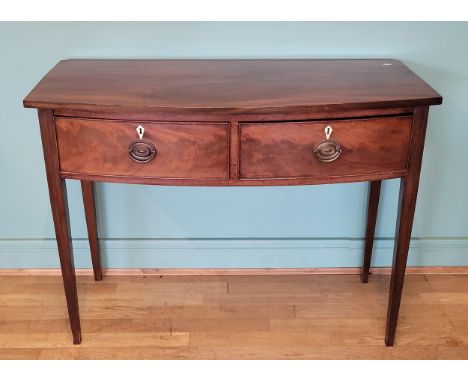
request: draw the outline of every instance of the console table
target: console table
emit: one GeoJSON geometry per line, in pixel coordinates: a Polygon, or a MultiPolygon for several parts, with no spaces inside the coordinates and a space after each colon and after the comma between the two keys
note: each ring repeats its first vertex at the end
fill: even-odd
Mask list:
{"type": "Polygon", "coordinates": [[[82,342],[66,195],[65,179],[80,179],[95,280],[102,279],[93,189],[95,181],[182,186],[283,186],[368,181],[370,185],[364,255],[361,277],[362,282],[368,282],[381,182],[385,179],[400,178],[401,182],[393,263],[390,286],[385,342],[390,347],[394,342],[418,188],[429,106],[441,104],[442,97],[398,60],[67,60],[59,62],[38,84],[24,100],[24,106],[38,109],[39,119],[50,198],[70,323],[75,345],[82,342]]]}

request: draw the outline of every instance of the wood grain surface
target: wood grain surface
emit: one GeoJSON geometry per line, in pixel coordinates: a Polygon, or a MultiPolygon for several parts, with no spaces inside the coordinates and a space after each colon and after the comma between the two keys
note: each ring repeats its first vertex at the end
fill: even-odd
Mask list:
{"type": "Polygon", "coordinates": [[[370,284],[362,284],[356,276],[332,275],[260,276],[108,276],[96,284],[91,274],[77,278],[81,305],[83,340],[81,345],[71,345],[65,300],[60,276],[0,276],[0,359],[468,359],[468,275],[407,275],[400,316],[399,333],[394,347],[381,346],[385,322],[385,305],[389,282],[389,275],[374,275],[370,284]]]}
{"type": "MultiPolygon", "coordinates": [[[[106,276],[201,276],[205,275],[210,276],[256,276],[263,275],[267,276],[328,275],[360,275],[362,268],[352,267],[322,267],[320,268],[104,268],[101,273],[106,276]]],[[[443,267],[435,266],[428,266],[426,267],[419,266],[415,267],[407,267],[406,274],[432,274],[441,275],[468,274],[468,266],[447,266],[443,267]]],[[[59,268],[9,268],[7,269],[0,269],[0,276],[56,276],[62,274],[59,268]]],[[[387,275],[391,274],[391,267],[374,267],[369,269],[371,274],[387,275]]],[[[76,268],[75,273],[80,276],[94,275],[93,269],[85,268],[76,268]]]]}
{"type": "Polygon", "coordinates": [[[393,117],[387,118],[341,120],[309,122],[247,123],[240,124],[240,178],[246,179],[265,178],[312,178],[344,176],[391,172],[405,171],[407,165],[412,123],[412,117],[393,117]],[[342,154],[334,161],[330,163],[323,163],[314,156],[314,147],[326,139],[324,128],[330,126],[334,129],[329,139],[339,144],[342,148],[342,154]]]}
{"type": "Polygon", "coordinates": [[[56,125],[61,171],[66,173],[136,177],[170,178],[229,179],[229,123],[186,123],[164,122],[159,123],[136,121],[115,121],[87,119],[56,118],[56,125]],[[144,128],[144,140],[151,142],[158,152],[151,162],[145,163],[138,163],[131,159],[128,150],[131,143],[139,139],[135,128],[141,124],[144,128]]]}
{"type": "Polygon", "coordinates": [[[205,112],[246,113],[298,112],[306,109],[310,111],[329,111],[368,107],[373,108],[441,104],[442,97],[401,62],[394,60],[304,60],[67,60],[59,62],[41,81],[24,100],[25,107],[57,109],[68,109],[111,112],[124,110],[162,112],[201,111],[205,112]]]}

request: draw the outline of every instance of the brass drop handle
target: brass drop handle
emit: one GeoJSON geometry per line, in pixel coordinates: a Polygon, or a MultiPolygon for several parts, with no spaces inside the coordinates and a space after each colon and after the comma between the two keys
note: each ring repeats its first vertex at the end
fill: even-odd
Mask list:
{"type": "Polygon", "coordinates": [[[131,159],[139,163],[146,163],[151,161],[155,156],[157,152],[155,146],[150,142],[146,140],[143,140],[144,132],[144,126],[139,125],[136,129],[139,139],[131,143],[128,149],[129,154],[131,159]]]}
{"type": "Polygon", "coordinates": [[[340,145],[334,141],[330,140],[331,135],[333,131],[332,126],[327,126],[324,130],[326,139],[315,146],[314,150],[314,154],[317,159],[323,163],[327,163],[335,161],[342,153],[342,149],[340,145]]]}

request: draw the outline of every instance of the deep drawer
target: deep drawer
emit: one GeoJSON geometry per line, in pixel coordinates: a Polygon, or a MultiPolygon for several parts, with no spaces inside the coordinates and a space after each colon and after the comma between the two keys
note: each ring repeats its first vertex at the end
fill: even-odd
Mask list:
{"type": "Polygon", "coordinates": [[[335,176],[354,176],[378,173],[400,172],[406,170],[412,126],[412,116],[394,117],[303,122],[245,123],[240,124],[240,179],[296,178],[319,178],[335,176]],[[333,129],[328,140],[325,130],[329,126],[333,129]]]}

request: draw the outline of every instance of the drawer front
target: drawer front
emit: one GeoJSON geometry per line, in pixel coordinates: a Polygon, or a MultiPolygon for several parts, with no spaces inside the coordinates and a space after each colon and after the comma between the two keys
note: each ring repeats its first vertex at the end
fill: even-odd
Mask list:
{"type": "Polygon", "coordinates": [[[366,119],[301,122],[247,123],[240,124],[241,143],[240,150],[240,179],[295,178],[319,178],[335,176],[354,176],[387,172],[400,172],[406,170],[413,119],[409,116],[366,119]],[[327,141],[326,132],[331,133],[327,141]],[[325,131],[329,125],[332,129],[325,131]]]}
{"type": "Polygon", "coordinates": [[[61,172],[66,173],[109,176],[186,179],[228,179],[229,161],[229,123],[143,122],[115,121],[92,119],[56,118],[56,126],[61,172]],[[140,124],[145,129],[141,140],[136,129],[140,124]]]}

